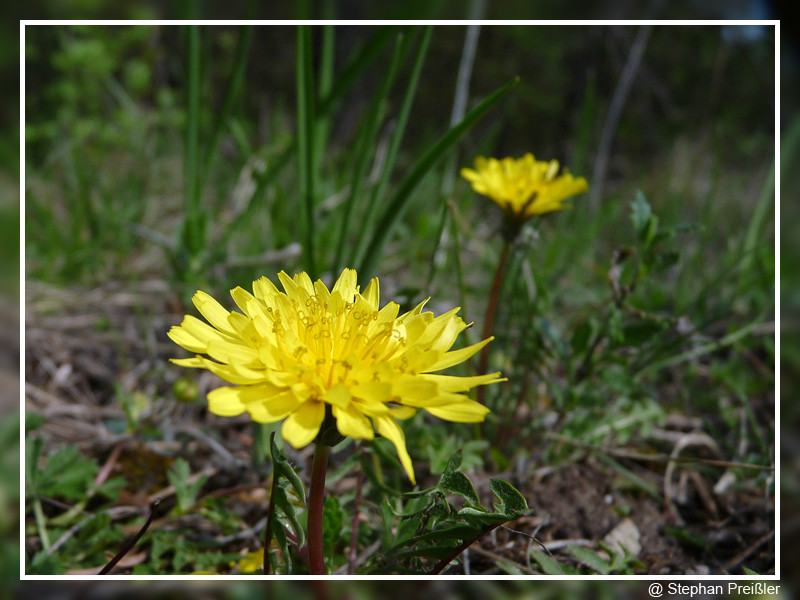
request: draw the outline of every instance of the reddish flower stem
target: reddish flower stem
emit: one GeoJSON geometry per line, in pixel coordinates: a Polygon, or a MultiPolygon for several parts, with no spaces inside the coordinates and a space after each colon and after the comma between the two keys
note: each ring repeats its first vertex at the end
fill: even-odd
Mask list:
{"type": "MultiPolygon", "coordinates": [[[[503,281],[503,279],[509,256],[511,243],[506,241],[502,249],[501,254],[496,270],[484,319],[484,325],[481,339],[483,340],[491,336],[494,326],[494,322],[503,281]]],[[[485,345],[480,352],[477,374],[480,375],[487,374],[489,346],[485,345]]],[[[477,388],[477,401],[484,405],[485,390],[485,386],[481,386],[477,388]]]]}
{"type": "Polygon", "coordinates": [[[315,575],[326,575],[323,545],[323,515],[325,482],[330,446],[317,442],[314,452],[308,501],[308,518],[307,543],[310,574],[315,575]]]}

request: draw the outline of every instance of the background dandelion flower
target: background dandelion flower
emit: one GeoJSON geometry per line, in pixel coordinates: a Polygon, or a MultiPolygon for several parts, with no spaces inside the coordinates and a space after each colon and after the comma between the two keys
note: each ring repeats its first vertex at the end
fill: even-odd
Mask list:
{"type": "Polygon", "coordinates": [[[501,381],[499,372],[466,378],[435,373],[467,360],[487,344],[493,337],[459,350],[449,350],[467,324],[457,315],[458,307],[437,317],[423,310],[426,300],[409,312],[399,316],[399,305],[393,301],[380,308],[378,279],[374,278],[361,294],[355,270],[345,269],[330,292],[320,279],[314,283],[304,271],[291,278],[284,271],[278,274],[284,292],[265,277],[253,282],[253,295],[238,286],[230,292],[242,313],[228,311],[206,293],[198,290],[192,301],[210,325],[190,315],[167,333],[174,342],[198,356],[171,360],[177,365],[207,369],[235,386],[217,388],[208,394],[209,411],[222,416],[233,416],[248,412],[255,421],[266,423],[283,421],[281,431],[284,439],[298,449],[315,440],[329,410],[341,435],[370,441],[376,432],[393,442],[408,477],[415,483],[413,468],[398,419],[408,419],[420,408],[439,418],[456,422],[482,422],[489,409],[463,394],[473,387],[501,381]]]}
{"type": "Polygon", "coordinates": [[[460,174],[470,182],[474,191],[490,198],[516,219],[523,221],[534,216],[564,209],[569,206],[563,202],[572,196],[586,192],[589,185],[584,177],[575,177],[565,169],[559,174],[560,167],[558,161],[536,161],[533,154],[529,153],[518,159],[508,157],[501,159],[478,157],[475,161],[475,169],[463,168],[460,174]]]}

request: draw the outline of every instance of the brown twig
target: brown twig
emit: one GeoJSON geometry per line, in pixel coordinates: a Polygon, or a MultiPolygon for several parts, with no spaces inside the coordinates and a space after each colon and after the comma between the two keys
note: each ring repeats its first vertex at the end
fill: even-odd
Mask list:
{"type": "Polygon", "coordinates": [[[308,498],[308,520],[307,545],[310,571],[312,575],[325,575],[325,567],[323,541],[323,515],[325,482],[330,445],[318,442],[315,449],[312,466],[311,479],[308,498]]]}
{"type": "Polygon", "coordinates": [[[148,529],[153,520],[156,511],[162,499],[158,498],[151,504],[150,513],[147,520],[143,526],[135,536],[129,540],[118,554],[113,557],[106,566],[101,569],[98,575],[105,575],[118,564],[121,559],[132,549],[148,529]]]}
{"type": "Polygon", "coordinates": [[[543,436],[552,440],[564,443],[590,451],[594,451],[614,457],[646,462],[665,463],[673,462],[678,463],[698,463],[713,466],[768,471],[774,471],[774,465],[756,465],[738,462],[698,457],[682,457],[678,456],[672,457],[662,453],[639,453],[618,448],[612,448],[597,446],[569,438],[553,432],[543,432],[543,436]]]}
{"type": "Polygon", "coordinates": [[[102,485],[106,481],[118,459],[124,446],[124,441],[119,441],[114,447],[110,455],[98,473],[94,481],[94,487],[95,489],[102,485]]]}
{"type": "Polygon", "coordinates": [[[766,534],[757,540],[742,552],[737,555],[723,566],[721,570],[726,572],[743,562],[745,560],[762,545],[774,537],[775,531],[771,531],[766,534]]]}
{"type": "MultiPolygon", "coordinates": [[[[484,323],[481,340],[484,340],[491,336],[494,326],[494,322],[505,272],[510,252],[511,242],[506,241],[503,246],[496,270],[484,319],[484,323]]],[[[489,351],[488,344],[481,349],[479,358],[477,374],[482,375],[486,374],[488,363],[488,357],[489,351]]],[[[485,386],[481,386],[477,388],[477,399],[481,404],[485,404],[485,386]]]]}

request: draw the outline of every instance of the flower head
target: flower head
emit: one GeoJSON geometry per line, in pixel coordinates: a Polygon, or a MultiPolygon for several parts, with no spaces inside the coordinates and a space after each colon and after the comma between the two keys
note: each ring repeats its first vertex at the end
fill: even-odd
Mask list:
{"type": "Polygon", "coordinates": [[[233,416],[248,412],[254,421],[265,423],[283,421],[281,431],[284,439],[298,449],[316,438],[329,409],[340,435],[369,440],[377,433],[393,442],[410,481],[415,482],[412,464],[398,419],[408,419],[420,408],[441,419],[458,422],[482,422],[489,409],[463,394],[475,386],[501,381],[499,373],[464,378],[435,373],[469,359],[493,338],[458,350],[449,350],[467,324],[457,315],[458,307],[435,318],[432,312],[422,312],[426,301],[399,317],[399,305],[393,301],[380,308],[378,279],[373,279],[362,294],[355,270],[345,269],[330,292],[322,281],[313,282],[305,272],[290,277],[284,272],[278,273],[283,292],[264,276],[253,283],[253,295],[238,286],[230,292],[241,312],[229,312],[205,292],[197,291],[192,301],[210,325],[190,315],[167,333],[174,342],[197,355],[193,358],[171,360],[178,365],[207,369],[235,386],[218,388],[208,393],[209,411],[220,416],[233,416]]]}
{"type": "Polygon", "coordinates": [[[245,574],[255,573],[264,566],[265,553],[264,548],[245,554],[237,561],[233,561],[228,564],[232,567],[238,567],[238,572],[245,574]]]}
{"type": "Polygon", "coordinates": [[[475,161],[475,170],[467,168],[461,169],[461,175],[470,182],[474,191],[490,198],[502,208],[514,222],[520,223],[533,216],[564,209],[569,206],[563,202],[572,196],[588,191],[587,181],[582,177],[576,178],[566,170],[559,174],[559,164],[557,160],[545,161],[536,161],[533,154],[529,153],[518,159],[508,157],[501,159],[478,157],[475,161]]]}

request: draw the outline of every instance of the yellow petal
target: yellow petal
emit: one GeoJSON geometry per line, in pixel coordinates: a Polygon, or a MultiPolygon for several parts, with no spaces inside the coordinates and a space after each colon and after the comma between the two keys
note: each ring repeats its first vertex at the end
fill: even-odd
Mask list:
{"type": "Polygon", "coordinates": [[[315,293],[315,287],[307,273],[304,271],[300,273],[295,274],[293,279],[295,283],[303,289],[307,294],[312,295],[315,293]]]}
{"type": "Polygon", "coordinates": [[[228,324],[227,318],[230,313],[210,295],[200,290],[198,290],[193,297],[192,300],[198,310],[208,321],[212,325],[221,331],[229,333],[234,333],[228,324]]]}
{"type": "Polygon", "coordinates": [[[314,292],[317,296],[318,300],[324,304],[331,303],[331,293],[322,281],[323,280],[317,280],[313,285],[314,292]]]}
{"type": "Polygon", "coordinates": [[[255,367],[261,364],[259,358],[259,353],[254,349],[239,343],[230,342],[223,340],[213,340],[209,342],[207,352],[210,357],[220,362],[229,363],[250,367],[255,367]]]}
{"type": "Polygon", "coordinates": [[[472,400],[466,398],[456,403],[424,408],[431,414],[442,419],[455,422],[468,423],[480,422],[484,421],[486,414],[490,412],[488,408],[481,404],[472,400]]]}
{"type": "MultiPolygon", "coordinates": [[[[279,279],[281,282],[289,299],[297,303],[297,308],[305,308],[306,302],[310,296],[309,292],[305,287],[303,279],[298,280],[302,283],[298,284],[294,279],[289,277],[285,271],[281,271],[278,275],[279,279]]],[[[313,287],[311,287],[312,292],[313,294],[313,287]]]]}
{"type": "Polygon", "coordinates": [[[374,433],[372,425],[370,421],[364,414],[359,411],[355,405],[352,403],[344,409],[334,405],[332,412],[337,421],[337,427],[339,431],[343,436],[369,440],[374,439],[374,433]]]}
{"type": "Polygon", "coordinates": [[[290,390],[282,389],[267,383],[258,385],[235,387],[223,387],[213,390],[208,394],[209,410],[213,413],[222,416],[235,416],[247,410],[256,422],[270,423],[280,421],[300,406],[301,402],[290,390]]]}
{"type": "Polygon", "coordinates": [[[280,293],[276,286],[266,277],[262,277],[253,282],[253,289],[256,297],[262,300],[267,300],[280,293]]]}
{"type": "Polygon", "coordinates": [[[392,392],[390,384],[379,381],[367,381],[353,386],[351,391],[352,395],[366,401],[382,403],[386,401],[392,397],[392,392]]]}
{"type": "Polygon", "coordinates": [[[457,392],[466,391],[476,386],[505,381],[508,379],[500,377],[500,372],[493,373],[479,376],[465,377],[452,376],[435,374],[422,374],[418,376],[436,384],[440,390],[448,392],[457,392]]]}
{"type": "Polygon", "coordinates": [[[268,379],[268,374],[264,371],[257,371],[238,366],[217,363],[200,356],[184,359],[170,359],[171,362],[178,365],[191,368],[203,368],[208,370],[222,379],[230,383],[239,384],[253,384],[262,382],[268,379]]]}
{"type": "Polygon", "coordinates": [[[324,401],[336,407],[344,409],[350,404],[351,396],[350,392],[347,386],[342,383],[338,383],[326,392],[323,398],[324,401]]]}
{"type": "Polygon", "coordinates": [[[425,306],[430,299],[430,296],[416,306],[415,308],[399,317],[402,322],[405,322],[413,317],[420,315],[423,307],[425,306]]]}
{"type": "Polygon", "coordinates": [[[372,308],[374,310],[379,310],[379,282],[377,278],[373,278],[370,282],[362,295],[372,308]]]}
{"type": "Polygon", "coordinates": [[[192,368],[206,368],[202,357],[194,357],[190,358],[184,358],[180,359],[172,358],[169,359],[172,363],[177,365],[192,368]]]}
{"type": "MultiPolygon", "coordinates": [[[[433,350],[444,352],[448,351],[454,343],[459,333],[465,329],[468,325],[452,311],[452,315],[448,317],[447,321],[442,328],[437,334],[435,338],[431,340],[429,347],[433,350]]],[[[419,343],[424,344],[421,339],[419,343]]]]}
{"type": "Polygon", "coordinates": [[[441,357],[437,362],[423,371],[427,373],[444,369],[461,363],[468,359],[479,351],[487,344],[495,338],[491,337],[482,341],[462,349],[445,353],[441,357]]]}
{"type": "Polygon", "coordinates": [[[352,301],[357,291],[357,274],[355,270],[345,268],[333,287],[332,292],[337,291],[340,293],[342,298],[346,301],[352,301]]]}
{"type": "Polygon", "coordinates": [[[237,392],[237,388],[225,387],[221,387],[209,392],[207,396],[209,407],[209,411],[220,416],[236,416],[242,414],[246,409],[245,405],[241,400],[237,392]]]}
{"type": "Polygon", "coordinates": [[[370,417],[385,416],[392,414],[387,403],[354,398],[353,401],[359,411],[370,417]]]}
{"type": "Polygon", "coordinates": [[[167,333],[168,337],[174,342],[188,351],[198,353],[205,353],[207,349],[207,344],[202,342],[192,335],[185,329],[179,326],[173,326],[167,333]]]}
{"type": "Polygon", "coordinates": [[[244,314],[252,318],[251,310],[256,306],[252,303],[257,302],[254,296],[239,286],[230,291],[230,293],[234,301],[244,314]]]}
{"type": "Polygon", "coordinates": [[[372,418],[379,434],[391,441],[394,445],[398,454],[401,463],[412,483],[416,484],[412,462],[406,448],[405,438],[402,430],[393,417],[389,416],[380,416],[372,418]]]}
{"type": "Polygon", "coordinates": [[[207,344],[208,341],[219,339],[226,339],[225,335],[194,316],[186,315],[181,323],[181,327],[198,340],[207,344]]]}
{"type": "Polygon", "coordinates": [[[255,401],[247,403],[246,407],[251,416],[254,421],[262,423],[272,423],[280,421],[295,411],[301,406],[302,402],[292,391],[286,390],[261,401],[255,401]]]}
{"type": "Polygon", "coordinates": [[[406,420],[412,417],[417,413],[417,409],[413,407],[405,406],[398,406],[390,408],[391,415],[398,419],[402,420],[406,420]]]}
{"type": "Polygon", "coordinates": [[[303,404],[284,421],[281,431],[283,438],[295,448],[302,448],[311,442],[316,436],[324,419],[325,413],[325,404],[319,401],[309,400],[303,404]]]}
{"type": "Polygon", "coordinates": [[[414,405],[413,402],[426,400],[437,395],[438,389],[435,383],[413,375],[398,378],[398,381],[392,383],[392,392],[393,396],[399,397],[403,404],[407,404],[414,405]]]}

